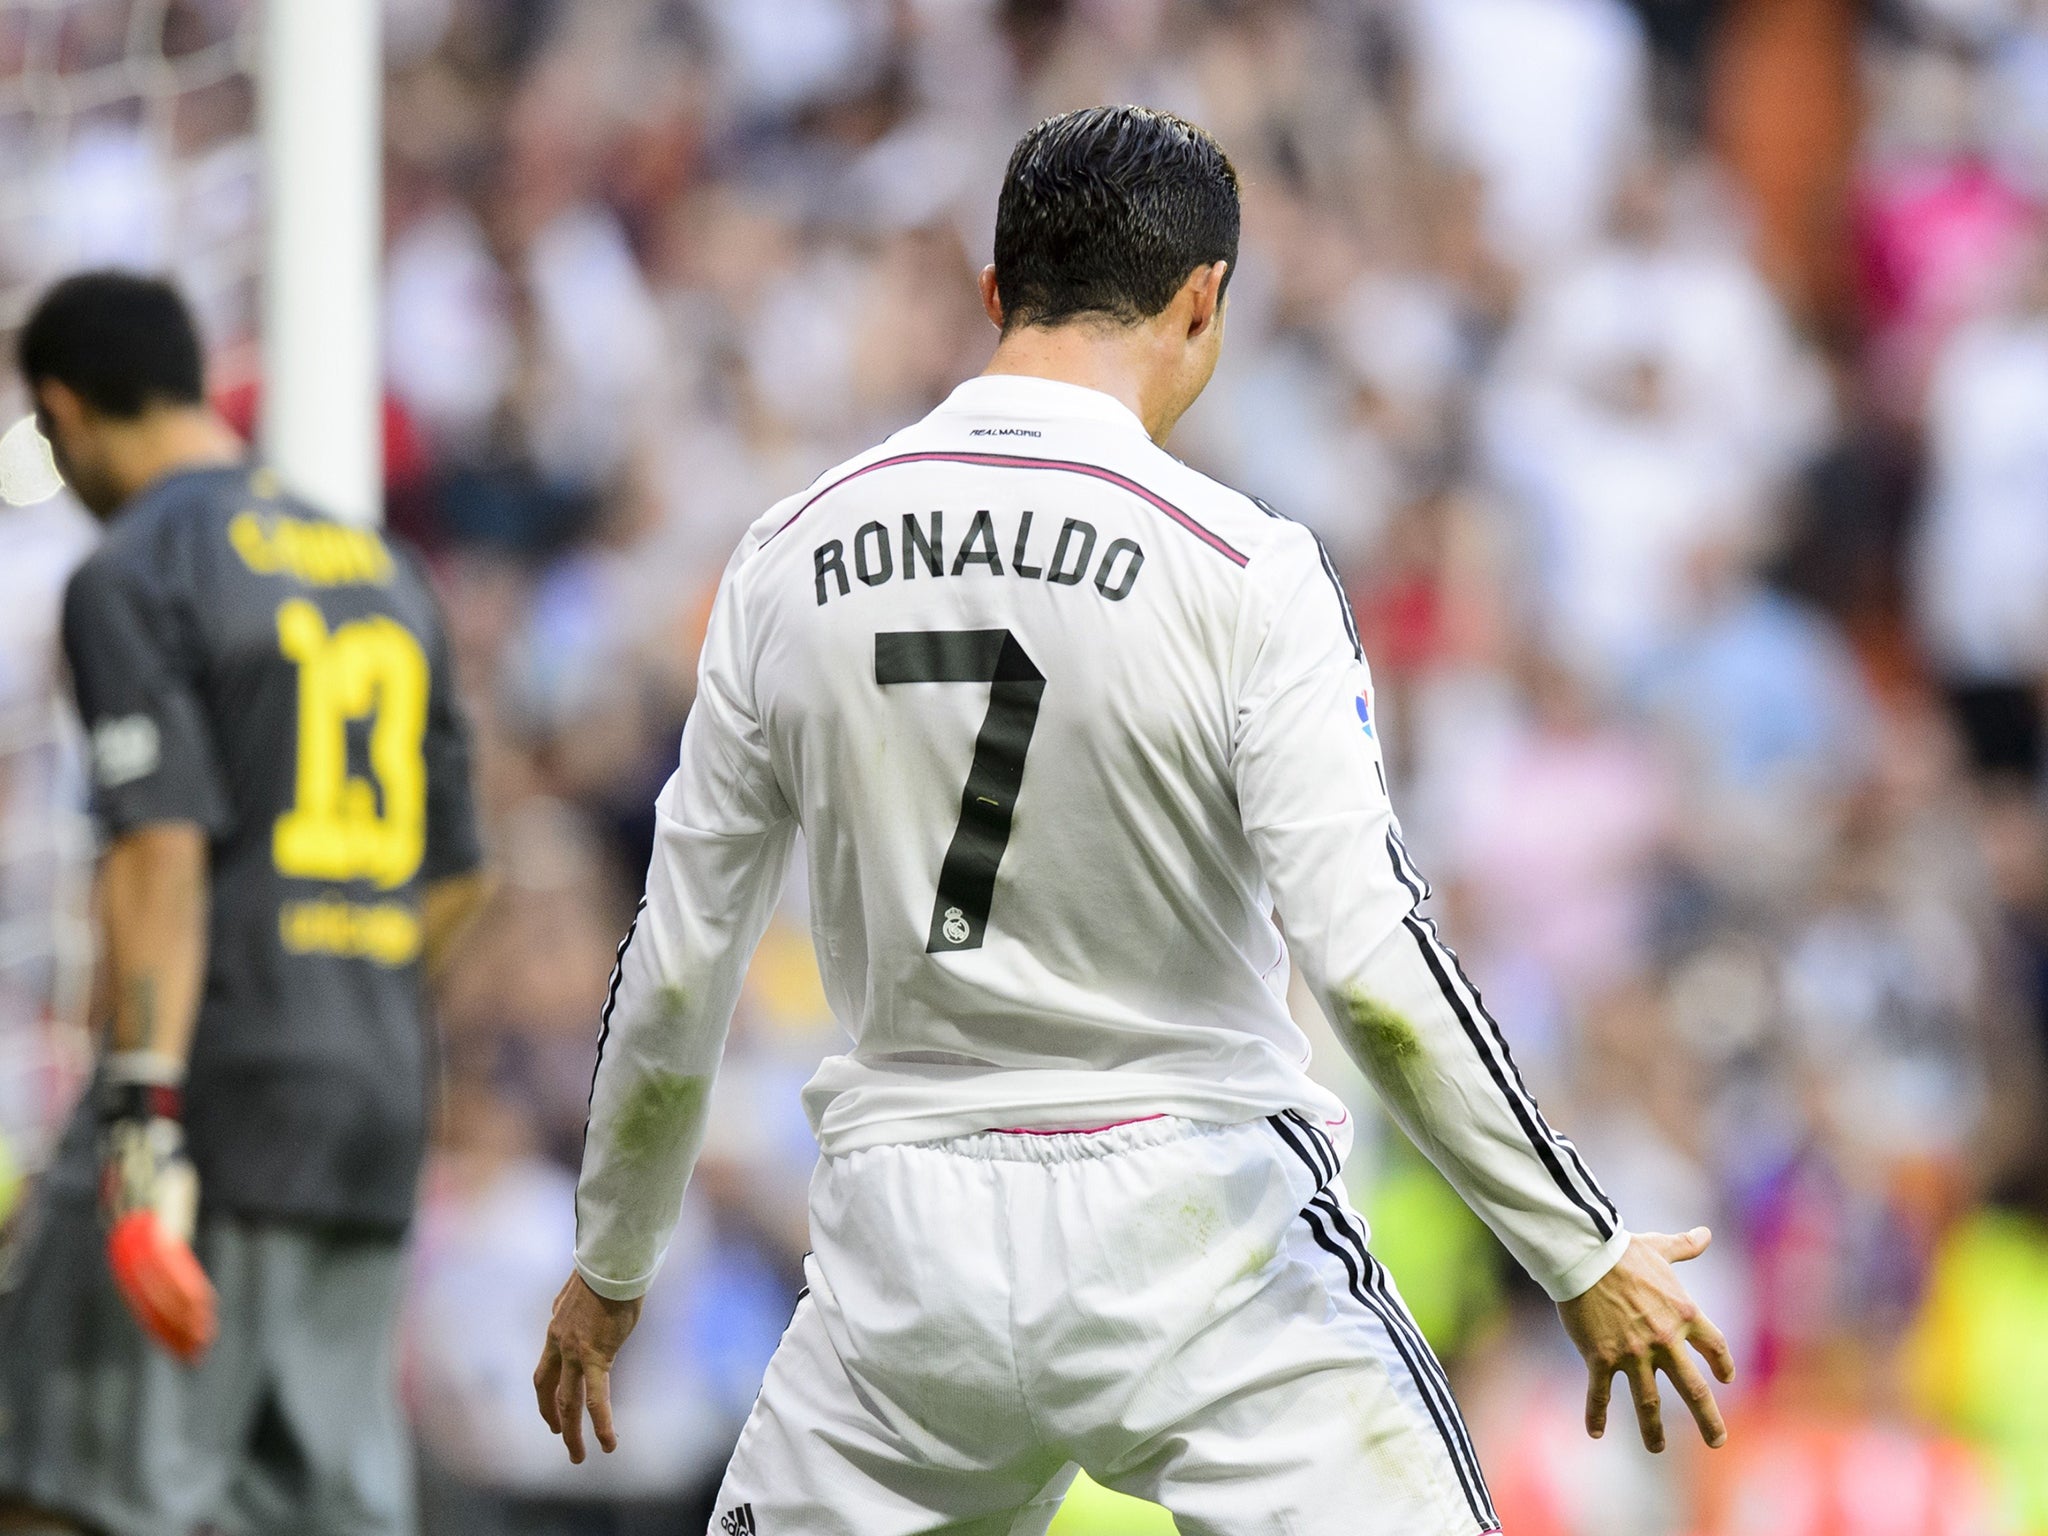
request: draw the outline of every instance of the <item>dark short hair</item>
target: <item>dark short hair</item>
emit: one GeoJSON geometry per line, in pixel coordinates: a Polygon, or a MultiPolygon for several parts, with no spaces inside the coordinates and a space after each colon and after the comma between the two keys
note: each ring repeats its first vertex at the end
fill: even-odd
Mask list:
{"type": "Polygon", "coordinates": [[[132,419],[156,404],[190,405],[204,401],[203,349],[190,313],[175,287],[163,279],[130,272],[103,270],[79,273],[59,281],[37,303],[18,339],[19,370],[32,388],[46,379],[65,383],[93,408],[115,418],[132,419]]]}
{"type": "Polygon", "coordinates": [[[1008,330],[1019,325],[1052,325],[1086,314],[1134,324],[1161,312],[1194,269],[1221,260],[1235,264],[1240,232],[1239,182],[1236,169],[1209,133],[1174,114],[1136,106],[1101,106],[1050,117],[1023,136],[1010,157],[999,200],[994,245],[996,278],[1008,330]]]}

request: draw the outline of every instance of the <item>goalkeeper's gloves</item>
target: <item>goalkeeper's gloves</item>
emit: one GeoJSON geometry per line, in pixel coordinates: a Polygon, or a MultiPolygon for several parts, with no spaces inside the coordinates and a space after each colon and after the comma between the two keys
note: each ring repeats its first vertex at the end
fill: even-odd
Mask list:
{"type": "Polygon", "coordinates": [[[101,1199],[108,1226],[108,1260],[117,1289],[147,1335],[186,1363],[196,1363],[212,1344],[217,1326],[215,1293],[191,1246],[199,1196],[197,1174],[184,1150],[181,1072],[175,1063],[142,1051],[111,1054],[106,1062],[101,1091],[101,1199]]]}

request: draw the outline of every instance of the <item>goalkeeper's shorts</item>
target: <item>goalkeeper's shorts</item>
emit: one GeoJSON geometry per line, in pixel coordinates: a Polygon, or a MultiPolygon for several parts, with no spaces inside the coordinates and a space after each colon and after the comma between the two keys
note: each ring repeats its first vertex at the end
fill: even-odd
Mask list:
{"type": "Polygon", "coordinates": [[[1341,1192],[1337,1151],[1319,1125],[1286,1115],[1227,1127],[1162,1117],[1086,1133],[992,1132],[925,1144],[880,1146],[822,1160],[813,1181],[809,1287],[771,1364],[720,1491],[711,1532],[740,1536],[1042,1536],[1078,1464],[1105,1486],[1167,1506],[1183,1536],[1470,1536],[1499,1527],[1449,1386],[1341,1192]]]}
{"type": "Polygon", "coordinates": [[[189,1368],[147,1340],[113,1286],[97,1204],[81,1191],[51,1189],[25,1214],[32,1226],[9,1292],[0,1298],[0,1503],[21,1502],[113,1536],[163,1536],[211,1527],[232,1536],[289,1531],[295,1536],[411,1536],[414,1528],[412,1467],[394,1382],[393,1335],[402,1278],[402,1247],[396,1239],[328,1234],[312,1228],[215,1216],[203,1220],[194,1246],[219,1295],[219,1336],[201,1364],[189,1368]]]}

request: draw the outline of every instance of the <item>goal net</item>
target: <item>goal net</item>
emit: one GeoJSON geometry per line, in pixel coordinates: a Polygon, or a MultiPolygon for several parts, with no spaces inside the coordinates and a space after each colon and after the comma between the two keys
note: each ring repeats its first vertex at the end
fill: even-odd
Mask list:
{"type": "Polygon", "coordinates": [[[88,519],[63,495],[13,369],[16,333],[39,292],[57,276],[90,266],[121,266],[172,274],[193,305],[214,362],[215,380],[252,370],[260,310],[262,159],[254,82],[262,7],[256,0],[0,0],[0,1211],[8,1201],[9,1168],[39,1163],[86,1059],[83,1031],[92,955],[88,900],[92,833],[82,817],[79,758],[54,641],[63,580],[95,537],[88,519]]]}

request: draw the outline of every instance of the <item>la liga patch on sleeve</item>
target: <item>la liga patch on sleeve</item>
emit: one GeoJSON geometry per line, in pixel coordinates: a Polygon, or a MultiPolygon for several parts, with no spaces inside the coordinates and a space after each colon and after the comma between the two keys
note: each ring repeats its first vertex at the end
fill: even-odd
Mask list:
{"type": "Polygon", "coordinates": [[[146,714],[135,714],[102,721],[91,731],[91,749],[96,777],[101,789],[112,790],[154,773],[161,762],[161,738],[155,719],[146,714]]]}

